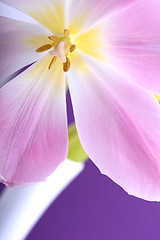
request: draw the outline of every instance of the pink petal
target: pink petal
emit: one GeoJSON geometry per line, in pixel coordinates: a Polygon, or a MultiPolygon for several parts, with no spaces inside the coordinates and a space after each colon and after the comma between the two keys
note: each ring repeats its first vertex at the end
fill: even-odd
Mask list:
{"type": "Polygon", "coordinates": [[[20,69],[29,64],[30,64],[39,59],[42,58],[42,54],[36,53],[36,49],[41,46],[49,42],[48,36],[50,35],[50,32],[42,26],[34,24],[18,21],[4,17],[0,17],[0,47],[1,45],[0,54],[0,87],[5,83],[7,77],[16,71],[20,69]]]}
{"type": "Polygon", "coordinates": [[[107,68],[102,66],[102,64],[98,66],[98,61],[95,63],[87,60],[91,67],[87,66],[76,70],[72,67],[68,74],[68,80],[74,111],[76,124],[81,143],[88,155],[98,167],[102,173],[107,175],[126,190],[130,194],[149,200],[160,200],[160,112],[160,108],[158,102],[154,96],[142,89],[135,86],[123,79],[107,68]]]}
{"type": "Polygon", "coordinates": [[[110,17],[107,21],[103,22],[103,27],[105,26],[107,49],[106,51],[107,63],[111,68],[123,77],[137,84],[158,94],[160,94],[160,1],[152,0],[144,0],[137,3],[137,4],[129,8],[122,12],[110,17]]]}
{"type": "Polygon", "coordinates": [[[75,0],[71,0],[69,5],[68,16],[68,22],[72,31],[79,29],[81,30],[92,27],[94,24],[104,18],[116,13],[117,11],[121,11],[135,3],[137,0],[110,0],[82,0],[76,1],[75,5],[75,0]]]}
{"type": "Polygon", "coordinates": [[[0,174],[3,182],[7,183],[8,185],[29,183],[43,180],[54,171],[58,164],[66,158],[67,154],[67,124],[66,117],[65,94],[65,79],[60,60],[56,62],[52,69],[49,72],[48,66],[52,57],[48,56],[40,62],[35,64],[3,87],[0,91],[0,130],[1,134],[0,143],[0,174]]]}

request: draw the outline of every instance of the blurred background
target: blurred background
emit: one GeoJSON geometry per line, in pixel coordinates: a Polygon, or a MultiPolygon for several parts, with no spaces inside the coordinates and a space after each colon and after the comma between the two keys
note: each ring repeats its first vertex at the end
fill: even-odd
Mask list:
{"type": "MultiPolygon", "coordinates": [[[[130,196],[120,187],[107,177],[102,175],[94,164],[89,159],[85,165],[85,169],[63,192],[49,208],[33,229],[26,239],[27,240],[54,240],[125,240],[160,240],[160,203],[153,202],[149,202],[130,196]]],[[[68,113],[68,122],[71,123],[74,119],[69,94],[67,95],[68,113]]],[[[4,185],[0,184],[1,193],[4,185]]]]}

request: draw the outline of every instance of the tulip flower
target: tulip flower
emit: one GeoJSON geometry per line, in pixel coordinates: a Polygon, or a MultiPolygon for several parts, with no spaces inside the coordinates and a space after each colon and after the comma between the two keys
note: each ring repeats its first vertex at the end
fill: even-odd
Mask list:
{"type": "Polygon", "coordinates": [[[43,180],[55,170],[59,163],[66,159],[68,150],[68,137],[66,109],[66,87],[70,91],[77,130],[81,144],[87,154],[100,170],[102,174],[106,175],[122,187],[130,194],[147,200],[160,201],[160,107],[155,95],[160,95],[160,2],[155,0],[70,0],[1,0],[5,3],[23,12],[37,21],[31,23],[14,19],[3,15],[0,22],[1,67],[0,112],[0,180],[9,186],[37,182],[43,180]],[[9,82],[7,79],[10,75],[19,69],[31,63],[35,63],[9,82]]]}

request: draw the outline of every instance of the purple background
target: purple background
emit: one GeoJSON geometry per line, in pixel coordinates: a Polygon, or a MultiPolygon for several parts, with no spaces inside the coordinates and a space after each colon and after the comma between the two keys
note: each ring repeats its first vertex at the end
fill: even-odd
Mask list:
{"type": "Polygon", "coordinates": [[[28,237],[27,240],[86,240],[160,240],[160,203],[155,203],[149,202],[130,196],[108,178],[100,174],[98,170],[91,161],[88,161],[84,171],[72,183],[57,199],[49,208],[47,212],[43,216],[28,237]]]}
{"type": "MultiPolygon", "coordinates": [[[[26,240],[74,240],[160,240],[160,203],[149,202],[130,196],[121,188],[106,176],[101,175],[99,171],[91,161],[88,161],[85,166],[84,170],[65,190],[49,208],[40,220],[26,240]]],[[[71,108],[69,96],[66,97],[69,105],[68,108],[69,122],[73,121],[72,109],[71,108]]]]}

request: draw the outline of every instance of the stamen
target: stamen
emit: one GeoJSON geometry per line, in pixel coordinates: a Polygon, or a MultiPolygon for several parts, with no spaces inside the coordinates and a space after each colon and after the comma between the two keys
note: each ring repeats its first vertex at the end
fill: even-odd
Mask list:
{"type": "Polygon", "coordinates": [[[56,61],[57,60],[57,56],[54,56],[51,61],[48,68],[50,70],[56,61]]]}
{"type": "Polygon", "coordinates": [[[51,36],[48,37],[48,38],[53,41],[57,41],[58,39],[58,37],[53,35],[51,36]]]}
{"type": "Polygon", "coordinates": [[[154,153],[158,159],[159,159],[158,155],[154,152],[154,153]]]}
{"type": "Polygon", "coordinates": [[[64,32],[65,37],[68,38],[70,37],[70,33],[69,29],[65,29],[64,32]]]}
{"type": "Polygon", "coordinates": [[[74,50],[75,52],[76,46],[74,43],[73,46],[72,44],[70,48],[70,52],[71,54],[74,50]]]}
{"type": "Polygon", "coordinates": [[[156,95],[154,95],[158,101],[159,103],[160,101],[160,96],[156,95]]]}
{"type": "Polygon", "coordinates": [[[71,64],[69,57],[66,57],[66,61],[67,62],[63,63],[63,70],[64,72],[68,72],[70,68],[71,64]]]}
{"type": "Polygon", "coordinates": [[[48,36],[48,40],[49,38],[52,42],[49,43],[51,44],[46,44],[36,49],[36,52],[40,53],[48,50],[51,50],[47,52],[52,56],[51,62],[49,63],[48,70],[50,70],[53,66],[57,59],[57,57],[59,57],[63,64],[63,70],[64,72],[68,72],[70,68],[71,64],[70,58],[69,57],[70,53],[74,52],[76,49],[76,45],[74,44],[72,44],[70,31],[69,29],[65,29],[64,32],[64,36],[62,36],[58,37],[54,35],[48,36]]]}
{"type": "Polygon", "coordinates": [[[36,48],[36,52],[40,53],[48,50],[52,48],[52,45],[50,44],[46,44],[42,46],[37,49],[36,48]]]}

